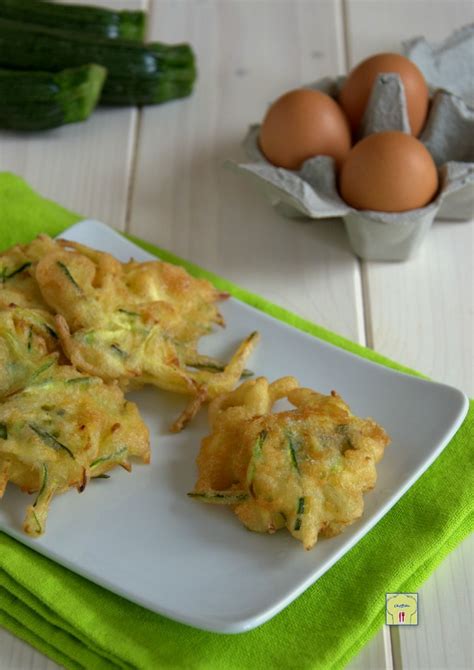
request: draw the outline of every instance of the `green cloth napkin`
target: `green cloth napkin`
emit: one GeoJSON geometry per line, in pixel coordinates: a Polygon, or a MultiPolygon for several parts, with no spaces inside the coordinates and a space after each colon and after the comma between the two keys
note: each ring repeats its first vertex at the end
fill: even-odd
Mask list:
{"type": "MultiPolygon", "coordinates": [[[[224,635],[205,632],[172,621],[125,600],[54,563],[0,532],[0,624],[67,668],[94,670],[114,668],[204,670],[238,670],[276,668],[307,670],[342,668],[370,639],[384,623],[385,592],[414,592],[456,545],[471,532],[474,526],[474,493],[473,442],[474,408],[471,402],[470,412],[462,427],[437,460],[381,521],[329,571],[284,611],[258,629],[238,635],[224,635]]],[[[18,242],[27,242],[41,231],[54,235],[81,218],[38,195],[20,178],[3,172],[0,176],[0,250],[18,242]]],[[[144,248],[187,268],[192,274],[211,278],[214,283],[240,299],[298,328],[360,355],[397,369],[406,369],[243,290],[182,260],[163,250],[135,240],[144,248]]]]}

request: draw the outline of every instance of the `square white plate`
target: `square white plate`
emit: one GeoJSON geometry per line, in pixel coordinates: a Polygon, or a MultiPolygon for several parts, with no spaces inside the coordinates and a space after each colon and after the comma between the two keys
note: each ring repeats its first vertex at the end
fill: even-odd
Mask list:
{"type": "MultiPolygon", "coordinates": [[[[81,496],[72,490],[53,501],[44,537],[33,541],[20,531],[28,498],[15,487],[10,485],[0,506],[0,528],[27,545],[89,579],[141,605],[176,620],[210,631],[237,633],[254,628],[274,616],[313,583],[373,527],[436,458],[462,423],[468,409],[467,397],[454,388],[398,373],[363,359],[299,331],[232,298],[221,306],[228,328],[201,340],[201,351],[227,357],[242,338],[255,329],[263,336],[249,366],[255,373],[273,379],[292,373],[303,384],[325,393],[335,388],[358,415],[374,417],[393,438],[378,469],[378,481],[375,490],[366,495],[364,517],[333,539],[321,539],[309,553],[284,530],[272,536],[248,532],[229,509],[196,503],[185,496],[193,487],[196,477],[195,460],[202,437],[207,433],[206,411],[183,432],[172,436],[167,429],[186,402],[181,397],[148,389],[130,395],[138,404],[152,435],[152,465],[135,465],[131,474],[117,468],[108,480],[92,481],[81,496]]],[[[109,252],[122,260],[147,260],[153,257],[100,222],[84,221],[73,226],[62,236],[109,252]]]]}

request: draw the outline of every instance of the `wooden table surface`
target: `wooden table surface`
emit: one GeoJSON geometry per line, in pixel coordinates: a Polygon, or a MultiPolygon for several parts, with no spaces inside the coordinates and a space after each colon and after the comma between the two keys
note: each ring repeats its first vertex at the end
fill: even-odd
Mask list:
{"type": "MultiPolygon", "coordinates": [[[[200,76],[192,98],[146,109],[99,109],[88,122],[29,137],[0,134],[0,169],[18,172],[43,194],[76,211],[152,241],[353,340],[474,395],[473,364],[473,224],[436,221],[417,256],[405,263],[361,262],[351,253],[341,221],[295,222],[279,216],[249,182],[221,167],[225,158],[243,158],[240,143],[248,124],[260,120],[269,102],[284,91],[326,75],[340,75],[365,56],[378,51],[399,50],[401,40],[423,34],[432,41],[441,40],[454,29],[474,20],[474,3],[458,0],[167,0],[96,0],[96,4],[147,8],[150,13],[149,38],[166,42],[189,41],[196,50],[200,76]]],[[[384,628],[348,667],[352,669],[472,668],[473,538],[451,554],[420,590],[421,620],[418,628],[384,628]]],[[[5,631],[0,629],[0,669],[5,670],[52,670],[58,666],[5,631]]]]}

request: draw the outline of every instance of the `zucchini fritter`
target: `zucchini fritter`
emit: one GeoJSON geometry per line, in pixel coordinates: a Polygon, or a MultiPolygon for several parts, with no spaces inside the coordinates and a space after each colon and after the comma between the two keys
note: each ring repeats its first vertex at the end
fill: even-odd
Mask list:
{"type": "Polygon", "coordinates": [[[150,454],[148,431],[134,404],[125,400],[117,384],[108,385],[96,377],[86,377],[69,365],[62,365],[58,362],[59,354],[54,352],[55,338],[38,318],[39,310],[0,309],[0,453],[0,498],[9,480],[29,493],[38,492],[36,501],[28,507],[24,524],[25,533],[35,536],[43,533],[50,502],[53,496],[73,486],[82,491],[91,477],[97,477],[118,464],[130,470],[129,457],[136,456],[148,463],[150,454]]]}
{"type": "Polygon", "coordinates": [[[374,487],[376,480],[376,463],[381,459],[390,439],[383,429],[371,419],[361,419],[353,415],[345,402],[334,391],[328,396],[300,387],[293,377],[282,378],[269,385],[264,377],[243,383],[238,389],[214,399],[208,408],[212,434],[204,439],[197,459],[199,477],[194,491],[189,495],[204,502],[230,505],[244,525],[251,530],[272,533],[284,527],[308,549],[313,547],[319,536],[335,536],[361,516],[363,511],[363,493],[374,487]],[[295,409],[271,414],[274,401],[287,397],[295,409]]]}
{"type": "Polygon", "coordinates": [[[11,308],[0,309],[0,400],[5,397],[20,390],[43,371],[55,363],[57,358],[58,337],[55,330],[55,324],[52,315],[41,310],[9,307],[11,308]]]}
{"type": "Polygon", "coordinates": [[[81,245],[60,240],[54,249],[41,258],[36,267],[35,276],[43,297],[51,309],[57,313],[56,324],[62,346],[69,360],[81,371],[99,376],[106,381],[117,380],[123,389],[136,388],[144,384],[153,384],[163,389],[192,396],[191,402],[173,427],[178,431],[193,416],[202,402],[234,387],[243,373],[246,361],[259,335],[253,333],[242,343],[228,363],[222,366],[197,352],[197,342],[202,335],[211,331],[214,324],[223,325],[223,320],[214,302],[227,296],[217,291],[209,282],[192,278],[181,268],[159,261],[123,264],[108,254],[96,251],[81,245]]]}
{"type": "Polygon", "coordinates": [[[50,311],[42,296],[41,292],[34,277],[34,265],[37,260],[54,247],[54,241],[46,238],[38,238],[32,244],[24,246],[16,246],[0,254],[0,307],[16,306],[50,311]]]}

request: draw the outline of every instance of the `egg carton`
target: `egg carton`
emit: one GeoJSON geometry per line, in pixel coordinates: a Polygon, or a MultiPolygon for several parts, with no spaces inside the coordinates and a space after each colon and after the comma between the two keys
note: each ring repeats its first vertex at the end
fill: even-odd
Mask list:
{"type": "Polygon", "coordinates": [[[402,42],[402,51],[404,55],[416,64],[423,73],[427,82],[436,88],[444,89],[460,97],[470,106],[474,106],[473,67],[472,58],[474,51],[474,24],[469,24],[455,31],[445,40],[439,44],[429,44],[424,37],[418,37],[402,42]]]}
{"type": "MultiPolygon", "coordinates": [[[[436,198],[425,207],[401,213],[394,213],[356,210],[343,201],[338,192],[335,163],[331,157],[319,156],[306,160],[299,171],[292,171],[271,165],[260,151],[258,141],[260,125],[251,125],[244,141],[244,149],[251,162],[247,163],[226,162],[229,167],[253,179],[262,189],[269,200],[280,212],[289,217],[308,217],[314,219],[333,217],[343,217],[352,250],[364,260],[397,261],[406,260],[417,250],[435,218],[448,218],[452,220],[469,220],[473,215],[474,192],[474,109],[470,108],[463,99],[454,93],[437,87],[437,80],[427,79],[432,92],[431,104],[426,124],[419,138],[430,152],[438,168],[440,187],[436,198]]],[[[377,77],[361,126],[360,137],[390,129],[410,133],[404,87],[399,75],[388,72],[377,77]]],[[[405,51],[408,55],[417,52],[417,64],[425,75],[433,77],[437,67],[445,79],[456,59],[465,57],[466,44],[472,44],[474,32],[473,25],[456,33],[438,47],[430,47],[421,37],[406,43],[405,51]],[[445,57],[452,65],[443,69],[441,65],[445,57]]],[[[326,77],[306,87],[322,91],[336,99],[346,77],[330,78],[326,77]]],[[[465,82],[457,81],[457,93],[470,89],[465,82]]]]}

